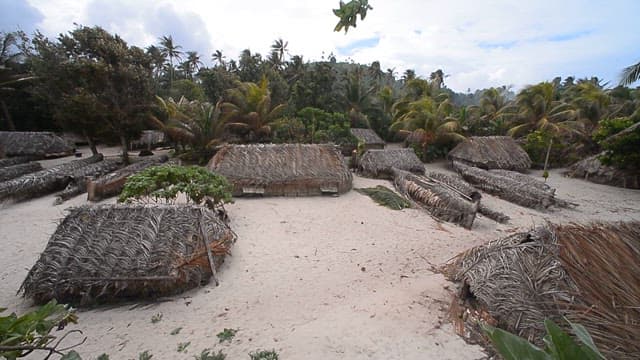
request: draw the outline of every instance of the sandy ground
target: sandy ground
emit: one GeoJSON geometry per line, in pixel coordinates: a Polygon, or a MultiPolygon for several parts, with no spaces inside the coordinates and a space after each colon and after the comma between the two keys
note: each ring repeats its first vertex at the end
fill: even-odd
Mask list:
{"type": "MultiPolygon", "coordinates": [[[[413,209],[394,211],[377,205],[367,197],[353,191],[338,197],[239,199],[227,207],[232,227],[240,237],[219,273],[220,286],[209,285],[154,303],[126,304],[79,311],[79,326],[88,340],[77,349],[87,360],[106,352],[113,359],[137,359],[140,352],[149,350],[154,359],[191,359],[205,348],[214,348],[228,354],[227,359],[249,359],[248,353],[260,349],[275,349],[282,359],[477,359],[485,356],[481,348],[467,344],[455,334],[447,320],[447,309],[454,286],[429,269],[445,262],[462,251],[491,239],[551,220],[555,222],[581,222],[603,220],[640,220],[640,192],[604,186],[562,177],[559,171],[553,170],[548,181],[562,198],[579,204],[579,208],[541,212],[517,206],[488,195],[482,197],[485,203],[512,216],[510,224],[500,225],[480,215],[470,231],[452,224],[437,222],[424,211],[413,209]],[[225,328],[239,329],[231,343],[219,344],[216,335],[225,328]],[[177,353],[178,343],[191,342],[184,353],[177,353]],[[151,319],[156,314],[163,314],[161,321],[152,324],[151,319]],[[175,328],[182,328],[177,335],[170,334],[175,328]]],[[[84,204],[86,195],[79,196],[60,206],[53,206],[54,194],[23,203],[3,205],[0,209],[0,306],[19,313],[30,309],[31,303],[15,293],[69,206],[84,204]]],[[[356,188],[381,184],[393,187],[389,182],[356,177],[353,182],[356,188]]],[[[443,164],[427,165],[427,170],[448,171],[443,164]]],[[[62,160],[50,160],[44,165],[49,166],[62,160]]]]}

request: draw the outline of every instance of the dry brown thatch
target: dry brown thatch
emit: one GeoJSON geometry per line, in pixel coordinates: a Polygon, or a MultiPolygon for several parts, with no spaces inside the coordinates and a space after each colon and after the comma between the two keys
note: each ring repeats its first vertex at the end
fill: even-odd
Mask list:
{"type": "Polygon", "coordinates": [[[27,156],[17,156],[19,157],[15,157],[0,159],[0,168],[3,168],[20,164],[28,163],[29,162],[35,160],[35,158],[27,156]]]}
{"type": "Polygon", "coordinates": [[[36,162],[29,162],[26,163],[0,168],[0,182],[9,180],[31,173],[42,170],[43,169],[40,163],[36,162]]]}
{"type": "Polygon", "coordinates": [[[167,138],[164,132],[156,130],[144,130],[141,135],[139,139],[132,141],[130,145],[132,149],[153,149],[157,147],[165,145],[167,142],[167,138]]]}
{"type": "Polygon", "coordinates": [[[454,149],[449,152],[448,157],[451,161],[457,161],[472,166],[478,167],[484,169],[501,169],[518,171],[523,172],[531,167],[531,161],[527,153],[509,136],[490,136],[488,137],[470,137],[466,140],[458,144],[454,149]]]}
{"type": "Polygon", "coordinates": [[[203,207],[187,206],[104,205],[73,208],[51,237],[43,253],[28,274],[20,289],[26,297],[32,297],[36,303],[44,303],[52,299],[65,303],[69,302],[83,304],[111,302],[126,299],[154,298],[178,293],[207,283],[212,275],[212,266],[219,267],[236,238],[231,229],[218,219],[215,213],[203,207]]]}
{"type": "Polygon", "coordinates": [[[482,203],[480,192],[470,184],[466,182],[457,174],[447,174],[435,172],[428,172],[426,176],[449,186],[466,195],[468,198],[481,200],[478,207],[478,212],[490,219],[500,223],[506,223],[510,220],[509,216],[488,207],[482,203]]]}
{"type": "Polygon", "coordinates": [[[363,176],[378,178],[393,178],[393,173],[392,168],[407,171],[418,174],[424,174],[424,165],[417,156],[412,148],[404,148],[399,149],[369,150],[363,154],[358,163],[358,168],[363,176]]]}
{"type": "Polygon", "coordinates": [[[32,173],[0,183],[0,201],[8,199],[16,200],[16,201],[29,199],[64,189],[70,181],[73,172],[90,164],[98,162],[103,159],[103,155],[99,154],[86,159],[76,160],[58,165],[51,168],[32,173]]]}
{"type": "Polygon", "coordinates": [[[629,171],[621,170],[611,166],[607,166],[601,163],[599,159],[600,153],[582,160],[572,165],[564,175],[575,178],[581,178],[595,183],[626,188],[636,189],[640,189],[640,173],[637,171],[629,171]]]}
{"type": "Polygon", "coordinates": [[[640,222],[580,225],[548,225],[493,241],[459,255],[449,266],[448,271],[450,278],[463,284],[460,295],[466,300],[474,299],[478,306],[486,309],[501,327],[540,344],[544,331],[543,322],[545,318],[551,318],[562,324],[561,316],[585,326],[604,355],[611,359],[623,359],[640,358],[640,264],[640,222]]]}
{"type": "Polygon", "coordinates": [[[443,183],[430,178],[394,168],[394,184],[399,192],[416,203],[438,219],[458,224],[468,229],[471,228],[477,212],[479,199],[474,199],[470,198],[453,188],[443,183]]]}
{"type": "Polygon", "coordinates": [[[352,176],[338,148],[332,145],[288,144],[275,145],[271,144],[260,144],[256,145],[228,145],[219,150],[207,165],[209,169],[226,177],[234,187],[233,195],[237,196],[257,194],[267,196],[302,196],[328,194],[339,194],[349,191],[352,185],[352,176]]]}
{"type": "Polygon", "coordinates": [[[128,177],[141,171],[149,167],[161,164],[168,161],[168,156],[164,155],[146,158],[138,161],[130,165],[99,177],[95,179],[91,178],[87,180],[86,187],[88,195],[86,200],[93,201],[99,201],[106,198],[118,195],[121,192],[128,177]]]}
{"type": "Polygon", "coordinates": [[[352,135],[356,137],[358,141],[363,143],[365,150],[374,149],[384,149],[385,143],[372,129],[364,128],[353,128],[349,131],[351,131],[352,135]]]}
{"type": "Polygon", "coordinates": [[[27,156],[43,158],[46,157],[59,157],[72,155],[75,149],[63,139],[51,132],[13,132],[0,132],[0,146],[4,147],[6,156],[27,156]]]}
{"type": "Polygon", "coordinates": [[[532,186],[532,182],[538,181],[532,178],[526,181],[517,178],[517,176],[506,176],[502,174],[493,172],[470,166],[454,161],[453,166],[463,178],[477,188],[506,200],[522,206],[538,209],[546,209],[552,205],[563,206],[567,206],[567,203],[554,197],[555,190],[550,188],[545,190],[544,186],[540,185],[532,186]]]}

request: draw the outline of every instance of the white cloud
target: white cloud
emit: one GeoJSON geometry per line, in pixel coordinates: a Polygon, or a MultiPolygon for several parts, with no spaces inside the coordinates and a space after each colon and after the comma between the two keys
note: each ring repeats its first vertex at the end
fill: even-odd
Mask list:
{"type": "Polygon", "coordinates": [[[314,1],[282,0],[277,2],[254,0],[176,1],[162,0],[116,1],[28,0],[46,17],[39,25],[46,33],[52,35],[71,29],[74,22],[90,25],[98,24],[118,33],[130,43],[148,45],[162,35],[173,33],[175,40],[187,50],[198,50],[207,61],[212,51],[220,48],[229,58],[235,58],[245,48],[266,55],[273,40],[280,37],[288,41],[290,54],[302,54],[306,60],[316,60],[356,41],[379,36],[380,40],[375,47],[356,49],[349,57],[365,64],[379,59],[383,68],[394,68],[399,75],[407,68],[415,69],[418,75],[427,76],[439,67],[451,76],[446,79],[447,85],[459,92],[482,87],[514,84],[518,87],[560,76],[598,76],[613,81],[621,67],[639,61],[640,32],[632,30],[640,7],[640,3],[634,0],[599,2],[588,0],[551,0],[523,1],[503,0],[481,1],[369,0],[374,8],[364,21],[346,35],[331,31],[337,20],[330,10],[337,6],[338,0],[318,0],[314,1]]]}

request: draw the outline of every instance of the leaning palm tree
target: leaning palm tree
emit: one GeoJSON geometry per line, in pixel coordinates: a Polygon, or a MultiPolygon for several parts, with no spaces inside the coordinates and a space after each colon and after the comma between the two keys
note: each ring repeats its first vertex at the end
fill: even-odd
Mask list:
{"type": "Polygon", "coordinates": [[[182,53],[179,49],[183,48],[179,45],[175,45],[171,35],[168,36],[163,36],[160,40],[160,48],[161,52],[164,56],[169,58],[170,64],[170,87],[172,87],[174,73],[173,59],[180,60],[182,53]]]}
{"type": "Polygon", "coordinates": [[[286,104],[280,104],[273,106],[271,102],[271,95],[268,86],[268,81],[264,76],[259,85],[251,82],[239,82],[236,87],[227,91],[226,98],[229,100],[221,104],[225,120],[232,131],[240,132],[247,135],[249,141],[259,141],[268,140],[271,134],[271,123],[279,119],[286,108],[286,104]]]}
{"type": "Polygon", "coordinates": [[[620,84],[624,86],[629,85],[639,80],[640,80],[640,62],[636,63],[636,64],[629,66],[624,69],[623,69],[621,77],[620,84]]]}

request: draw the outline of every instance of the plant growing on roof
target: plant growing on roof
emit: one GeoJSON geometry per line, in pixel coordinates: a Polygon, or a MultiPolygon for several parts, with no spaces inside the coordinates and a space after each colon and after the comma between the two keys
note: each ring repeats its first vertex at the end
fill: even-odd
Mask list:
{"type": "Polygon", "coordinates": [[[135,201],[139,202],[163,200],[167,203],[174,203],[179,193],[184,193],[189,201],[199,205],[204,202],[210,208],[222,207],[226,203],[232,202],[232,187],[225,177],[211,172],[202,167],[192,166],[187,167],[171,165],[166,165],[147,168],[143,171],[128,178],[118,200],[120,202],[130,202],[135,201]]]}

